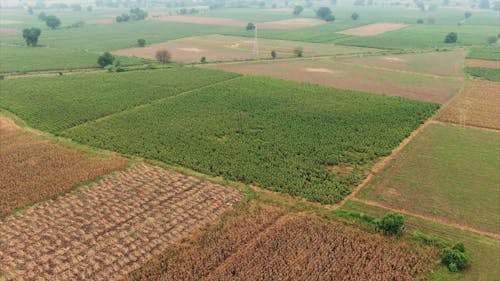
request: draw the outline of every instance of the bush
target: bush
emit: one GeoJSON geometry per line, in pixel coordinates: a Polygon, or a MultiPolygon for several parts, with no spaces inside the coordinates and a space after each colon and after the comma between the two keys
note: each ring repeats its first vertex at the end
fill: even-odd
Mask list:
{"type": "Polygon", "coordinates": [[[59,18],[53,15],[50,15],[45,18],[46,25],[52,29],[54,29],[60,26],[61,22],[59,18]]]}
{"type": "Polygon", "coordinates": [[[403,234],[404,224],[404,217],[402,214],[390,212],[385,215],[381,220],[377,221],[377,228],[382,231],[385,235],[395,235],[400,236],[403,234]]]}
{"type": "Polygon", "coordinates": [[[31,27],[33,28],[27,28],[23,29],[22,35],[25,40],[27,45],[30,46],[36,46],[38,42],[39,37],[41,34],[41,30],[37,28],[31,27]]]}
{"type": "Polygon", "coordinates": [[[277,55],[276,51],[274,49],[273,51],[272,49],[271,54],[272,59],[276,59],[277,55]]]}
{"type": "Polygon", "coordinates": [[[303,6],[297,5],[294,7],[293,15],[300,15],[298,14],[302,13],[303,9],[303,6]]]}
{"type": "Polygon", "coordinates": [[[449,271],[454,272],[460,271],[465,269],[470,263],[470,258],[466,252],[464,247],[462,243],[459,243],[451,248],[445,248],[441,258],[441,262],[448,267],[449,271]]]}
{"type": "Polygon", "coordinates": [[[207,61],[206,57],[204,55],[202,58],[201,56],[200,62],[202,63],[206,63],[207,61]]]}
{"type": "Polygon", "coordinates": [[[327,7],[321,7],[316,11],[316,15],[322,19],[326,21],[333,21],[334,17],[333,17],[331,9],[327,7]]]}
{"type": "Polygon", "coordinates": [[[249,31],[255,30],[256,26],[251,22],[249,22],[246,27],[246,30],[249,31]]]}
{"type": "Polygon", "coordinates": [[[303,48],[299,46],[300,47],[296,47],[294,50],[294,54],[298,57],[303,57],[303,48]]]}
{"type": "Polygon", "coordinates": [[[357,20],[359,18],[359,14],[355,12],[355,14],[354,12],[351,16],[352,20],[357,20]]]}
{"type": "Polygon", "coordinates": [[[489,45],[496,44],[498,40],[498,37],[496,36],[489,36],[486,41],[487,41],[487,42],[489,45]]]}
{"type": "Polygon", "coordinates": [[[138,39],[137,42],[140,47],[144,47],[146,44],[146,40],[141,38],[142,39],[138,39]]]}
{"type": "Polygon", "coordinates": [[[456,42],[458,38],[457,33],[453,32],[450,32],[450,33],[446,35],[444,42],[447,43],[454,43],[456,42]]]}
{"type": "Polygon", "coordinates": [[[99,66],[103,67],[103,68],[109,65],[112,65],[115,59],[113,55],[111,53],[107,52],[106,51],[103,55],[99,56],[98,61],[99,66]]]}
{"type": "Polygon", "coordinates": [[[424,22],[424,20],[422,19],[418,19],[417,22],[417,24],[423,24],[424,22]]]}
{"type": "Polygon", "coordinates": [[[171,55],[168,50],[158,50],[155,56],[158,61],[163,64],[170,62],[171,56],[171,55]]]}

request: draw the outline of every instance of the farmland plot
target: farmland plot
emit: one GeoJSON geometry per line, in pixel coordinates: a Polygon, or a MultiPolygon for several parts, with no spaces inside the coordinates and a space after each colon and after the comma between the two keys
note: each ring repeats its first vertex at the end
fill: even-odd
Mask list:
{"type": "Polygon", "coordinates": [[[250,206],[248,213],[232,214],[219,224],[210,228],[205,233],[198,233],[185,242],[170,248],[165,253],[129,275],[128,280],[283,280],[423,280],[433,266],[436,252],[431,249],[395,240],[387,240],[379,235],[362,231],[342,224],[337,221],[322,219],[313,215],[293,214],[285,214],[280,209],[264,206],[250,206]]]}
{"type": "Polygon", "coordinates": [[[407,26],[408,25],[403,24],[391,23],[373,23],[375,24],[371,24],[340,31],[338,33],[347,35],[358,36],[372,36],[382,34],[386,32],[398,30],[403,28],[407,26]]]}
{"type": "Polygon", "coordinates": [[[382,173],[369,187],[362,197],[390,206],[429,216],[434,216],[447,221],[494,233],[500,233],[500,205],[498,204],[500,175],[498,171],[500,153],[499,149],[500,137],[499,133],[473,128],[462,128],[457,126],[437,124],[431,124],[397,157],[393,164],[382,173]]]}
{"type": "Polygon", "coordinates": [[[318,44],[278,40],[260,39],[258,42],[259,50],[259,54],[254,53],[254,39],[243,37],[212,35],[207,36],[193,37],[184,38],[151,45],[144,47],[138,47],[113,51],[115,55],[155,58],[156,51],[166,49],[172,54],[172,61],[195,62],[199,62],[201,57],[206,57],[208,62],[234,60],[243,60],[263,58],[271,58],[271,51],[275,51],[280,58],[296,56],[293,51],[298,47],[302,48],[304,57],[327,55],[334,55],[339,54],[346,55],[364,53],[370,53],[375,50],[365,48],[338,46],[331,44],[318,44]]]}
{"type": "Polygon", "coordinates": [[[491,60],[473,59],[468,59],[465,61],[465,65],[469,67],[475,67],[490,68],[499,69],[500,67],[500,60],[491,60]]]}
{"type": "Polygon", "coordinates": [[[441,52],[437,52],[417,54],[389,55],[385,56],[372,56],[358,57],[340,58],[336,61],[344,63],[360,64],[385,69],[389,69],[413,72],[443,76],[452,76],[459,77],[463,76],[462,66],[464,59],[465,53],[462,49],[457,51],[441,52]]]}
{"type": "Polygon", "coordinates": [[[41,77],[19,78],[0,81],[0,106],[20,116],[35,128],[57,133],[67,128],[156,100],[173,96],[198,88],[236,77],[237,74],[193,68],[173,68],[164,70],[154,70],[117,73],[99,73],[53,77],[41,77]]]}
{"type": "Polygon", "coordinates": [[[41,204],[17,216],[11,216],[0,222],[0,271],[6,279],[69,280],[114,280],[138,267],[153,256],[161,253],[170,245],[216,218],[242,197],[241,193],[236,190],[145,164],[137,164],[132,168],[90,186],[82,188],[58,199],[41,204]]]}
{"type": "Polygon", "coordinates": [[[436,120],[463,125],[475,126],[500,130],[500,111],[499,107],[500,103],[500,82],[480,81],[475,81],[449,104],[440,111],[436,120]]]}
{"type": "Polygon", "coordinates": [[[50,142],[18,127],[12,120],[0,116],[0,217],[6,216],[16,209],[22,208],[42,200],[53,198],[70,190],[79,183],[93,179],[118,169],[123,169],[127,164],[126,159],[115,157],[104,157],[91,156],[81,151],[50,142]]]}
{"type": "Polygon", "coordinates": [[[379,157],[386,155],[437,109],[438,105],[399,98],[387,97],[267,78],[249,76],[235,79],[144,107],[131,110],[66,130],[63,134],[77,141],[95,146],[185,166],[203,173],[259,185],[277,191],[324,203],[339,202],[364,176],[365,169],[379,157]]]}
{"type": "Polygon", "coordinates": [[[385,69],[379,69],[352,63],[344,63],[331,60],[298,60],[296,61],[288,61],[230,64],[221,64],[208,66],[211,68],[237,72],[244,74],[253,74],[270,76],[283,79],[315,83],[327,86],[389,95],[394,96],[401,96],[417,100],[444,103],[457,93],[464,79],[456,77],[434,77],[426,75],[420,75],[417,73],[407,73],[385,69]]]}

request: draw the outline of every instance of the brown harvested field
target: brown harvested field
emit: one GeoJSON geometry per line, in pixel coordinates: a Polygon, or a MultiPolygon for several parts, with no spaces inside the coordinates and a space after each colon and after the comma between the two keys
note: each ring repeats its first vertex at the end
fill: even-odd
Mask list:
{"type": "Polygon", "coordinates": [[[14,24],[18,24],[22,23],[22,21],[14,20],[4,19],[0,19],[0,25],[7,25],[14,24]]]}
{"type": "Polygon", "coordinates": [[[195,235],[176,246],[170,248],[161,256],[152,260],[146,265],[130,274],[126,280],[296,280],[425,280],[425,276],[435,266],[436,251],[398,239],[391,239],[338,222],[313,215],[299,214],[286,214],[281,210],[269,206],[252,204],[247,211],[235,212],[225,218],[223,222],[195,235]]]}
{"type": "MultiPolygon", "coordinates": [[[[206,17],[192,16],[164,15],[156,14],[149,18],[162,21],[174,22],[191,23],[195,24],[216,25],[222,26],[241,27],[246,27],[249,22],[245,21],[227,18],[206,17]]],[[[266,22],[254,22],[257,28],[266,29],[271,29],[290,30],[304,28],[322,24],[325,22],[318,19],[295,18],[297,19],[290,19],[278,21],[266,22]]]]}
{"type": "Polygon", "coordinates": [[[16,28],[12,28],[0,27],[0,33],[17,33],[21,31],[21,30],[16,28]]]}
{"type": "Polygon", "coordinates": [[[142,263],[163,252],[166,248],[198,228],[215,219],[243,196],[240,191],[145,164],[138,164],[131,168],[90,186],[81,188],[57,199],[46,202],[16,216],[10,216],[0,222],[0,274],[0,279],[19,280],[114,280],[139,267],[142,263]]]}
{"type": "Polygon", "coordinates": [[[462,50],[455,50],[457,51],[441,52],[437,52],[417,54],[390,55],[384,56],[373,56],[357,57],[339,58],[338,61],[344,63],[349,63],[363,65],[380,68],[414,72],[434,75],[462,77],[463,75],[462,65],[466,54],[466,52],[462,50]]]}
{"type": "Polygon", "coordinates": [[[500,130],[500,82],[484,81],[475,81],[449,104],[438,113],[437,120],[452,123],[500,130]]]}
{"type": "Polygon", "coordinates": [[[76,185],[82,182],[94,179],[104,174],[126,167],[127,163],[126,159],[115,157],[104,157],[91,156],[84,152],[45,140],[34,134],[20,128],[10,119],[0,116],[0,217],[6,216],[15,210],[43,200],[53,198],[72,189],[76,185]]]}
{"type": "Polygon", "coordinates": [[[124,56],[132,56],[148,58],[155,58],[156,51],[166,49],[170,51],[172,55],[172,60],[186,62],[199,62],[201,57],[206,57],[207,61],[212,62],[216,61],[247,60],[259,58],[271,58],[270,51],[275,50],[280,58],[295,56],[294,49],[299,45],[303,48],[304,56],[306,57],[326,55],[367,53],[376,52],[376,50],[358,47],[339,46],[330,44],[302,43],[291,41],[263,39],[259,40],[259,57],[253,52],[254,42],[251,38],[230,36],[214,35],[189,37],[151,45],[144,47],[137,47],[113,51],[113,54],[124,56]]]}
{"type": "Polygon", "coordinates": [[[465,65],[469,67],[480,67],[487,68],[500,69],[500,61],[485,60],[477,59],[469,59],[465,60],[465,65]]]}
{"type": "Polygon", "coordinates": [[[386,32],[398,30],[403,28],[407,26],[406,24],[388,23],[373,23],[375,24],[370,24],[341,31],[337,32],[338,33],[347,35],[358,36],[372,36],[381,34],[386,32]]]}
{"type": "Polygon", "coordinates": [[[303,82],[308,82],[345,89],[349,89],[374,93],[405,97],[418,100],[440,103],[446,102],[459,91],[463,82],[463,78],[453,77],[435,77],[413,73],[407,73],[398,71],[379,69],[353,64],[346,64],[332,60],[323,59],[319,60],[303,60],[247,63],[211,65],[207,67],[247,74],[251,74],[270,76],[278,78],[303,82]]]}

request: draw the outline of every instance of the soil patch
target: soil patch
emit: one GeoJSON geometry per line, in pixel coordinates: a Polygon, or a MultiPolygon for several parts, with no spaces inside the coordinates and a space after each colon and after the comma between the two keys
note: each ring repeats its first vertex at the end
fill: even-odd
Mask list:
{"type": "Polygon", "coordinates": [[[500,61],[483,60],[479,59],[468,59],[465,61],[465,65],[469,67],[480,67],[487,68],[500,69],[500,61]]]}
{"type": "Polygon", "coordinates": [[[373,23],[375,24],[371,24],[362,26],[341,31],[337,32],[338,33],[347,35],[358,36],[372,36],[381,34],[386,32],[398,30],[403,28],[407,26],[406,24],[388,23],[373,23]]]}
{"type": "Polygon", "coordinates": [[[0,33],[17,33],[21,32],[21,30],[16,28],[10,28],[0,27],[0,33]]]}

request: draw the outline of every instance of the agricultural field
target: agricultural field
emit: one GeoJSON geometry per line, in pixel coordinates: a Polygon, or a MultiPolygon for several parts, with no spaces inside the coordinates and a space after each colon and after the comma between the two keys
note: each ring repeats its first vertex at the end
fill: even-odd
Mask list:
{"type": "Polygon", "coordinates": [[[281,208],[252,204],[245,210],[240,210],[227,215],[223,221],[211,227],[205,233],[198,233],[177,246],[169,248],[164,254],[131,273],[126,280],[268,280],[329,280],[333,278],[341,280],[424,280],[434,266],[436,258],[435,252],[425,247],[404,241],[389,241],[376,234],[360,230],[332,219],[325,219],[315,215],[287,214],[281,208]]]}
{"type": "Polygon", "coordinates": [[[172,68],[157,70],[148,70],[119,73],[98,73],[49,77],[36,77],[11,79],[0,81],[0,106],[22,117],[29,125],[41,130],[46,130],[53,133],[59,133],[63,130],[83,123],[160,99],[164,99],[202,87],[237,77],[238,75],[224,72],[194,68],[172,68]],[[198,77],[194,81],[192,77],[198,77]],[[31,86],[37,84],[36,88],[31,86]]]}
{"type": "Polygon", "coordinates": [[[456,124],[495,129],[500,131],[500,113],[498,106],[500,103],[500,83],[496,82],[482,81],[473,81],[461,94],[451,101],[451,103],[442,109],[437,116],[437,120],[456,124]]]}
{"type": "Polygon", "coordinates": [[[363,26],[352,28],[346,30],[340,31],[338,33],[347,35],[356,36],[373,36],[381,34],[392,31],[398,30],[403,28],[407,26],[408,25],[403,24],[387,23],[376,23],[372,24],[364,25],[363,26]]]}
{"type": "Polygon", "coordinates": [[[66,130],[62,134],[78,142],[127,154],[132,154],[179,165],[207,174],[261,186],[276,191],[324,203],[334,203],[340,201],[364,176],[364,171],[379,157],[389,154],[393,148],[437,109],[438,105],[399,98],[395,98],[266,78],[248,76],[235,79],[136,109],[131,110],[66,130]]]}
{"type": "Polygon", "coordinates": [[[377,56],[349,57],[336,59],[339,62],[360,65],[366,65],[372,67],[401,71],[421,73],[442,76],[448,76],[463,77],[463,72],[462,67],[464,60],[465,52],[462,50],[457,50],[455,51],[422,53],[416,54],[409,54],[377,56]]]}
{"type": "Polygon", "coordinates": [[[473,59],[492,60],[500,60],[500,48],[499,48],[495,46],[490,46],[486,47],[475,47],[471,48],[469,54],[468,52],[467,58],[473,59]]]}
{"type": "MultiPolygon", "coordinates": [[[[68,70],[84,68],[94,68],[98,67],[97,62],[97,57],[101,54],[76,50],[53,48],[46,48],[44,47],[32,48],[24,46],[0,45],[0,73],[21,72],[51,70],[68,70]]],[[[138,64],[142,64],[148,61],[131,57],[117,57],[123,66],[138,64]]]]}
{"type": "MultiPolygon", "coordinates": [[[[449,226],[410,215],[405,215],[405,221],[407,228],[406,235],[417,241],[422,241],[422,237],[427,237],[430,245],[434,239],[438,244],[441,239],[447,243],[453,243],[453,241],[462,241],[470,252],[473,265],[465,271],[460,273],[451,273],[444,267],[436,270],[429,276],[428,280],[433,281],[455,281],[478,280],[484,281],[495,280],[500,274],[500,269],[496,266],[500,261],[500,255],[497,254],[500,249],[500,240],[466,231],[449,226]]],[[[358,201],[348,201],[340,210],[346,212],[351,212],[370,216],[379,217],[383,216],[387,211],[387,209],[365,204],[358,201]]]]}
{"type": "Polygon", "coordinates": [[[500,68],[495,68],[475,67],[466,67],[465,70],[466,73],[474,77],[479,79],[493,81],[500,82],[500,68]]]}
{"type": "Polygon", "coordinates": [[[283,79],[313,83],[340,88],[394,96],[400,96],[417,100],[440,103],[446,102],[459,91],[463,79],[459,77],[438,77],[412,72],[408,73],[395,70],[372,67],[368,65],[370,59],[369,57],[367,65],[343,62],[343,60],[326,59],[312,60],[302,60],[271,62],[255,62],[232,64],[219,64],[208,66],[212,68],[235,72],[243,74],[265,75],[283,79]]]}
{"type": "Polygon", "coordinates": [[[69,191],[74,187],[82,182],[89,181],[116,170],[125,168],[127,162],[124,158],[102,154],[93,155],[84,151],[53,142],[25,129],[20,128],[11,119],[0,115],[0,217],[5,217],[14,211],[48,199],[54,198],[69,191]]]}
{"type": "Polygon", "coordinates": [[[465,61],[465,65],[468,67],[473,67],[478,68],[476,67],[487,68],[500,69],[500,61],[491,60],[473,59],[468,59],[465,61]]]}
{"type": "Polygon", "coordinates": [[[32,208],[17,216],[11,216],[0,222],[0,271],[5,278],[24,279],[41,278],[47,280],[101,280],[118,279],[154,256],[159,254],[185,236],[216,218],[243,197],[238,190],[145,164],[137,164],[133,167],[89,186],[83,187],[56,200],[51,200],[32,208]]]}
{"type": "Polygon", "coordinates": [[[339,46],[328,44],[300,43],[293,41],[289,41],[262,39],[258,41],[258,54],[254,50],[255,40],[245,37],[241,37],[214,35],[207,35],[209,36],[190,37],[154,44],[144,47],[136,47],[114,51],[113,54],[124,56],[133,56],[154,59],[158,50],[166,49],[170,51],[173,61],[190,62],[199,62],[201,57],[205,57],[208,62],[246,60],[265,58],[271,59],[271,51],[275,51],[278,58],[287,58],[297,56],[294,52],[299,46],[302,49],[304,57],[322,56],[329,55],[347,55],[376,52],[376,50],[364,48],[339,46]]]}
{"type": "Polygon", "coordinates": [[[463,128],[450,125],[432,124],[419,134],[416,138],[396,159],[362,194],[362,198],[378,202],[385,205],[413,212],[472,227],[493,233],[500,233],[500,206],[498,202],[498,183],[500,179],[498,159],[500,155],[498,144],[500,140],[498,133],[474,128],[463,128]]]}

